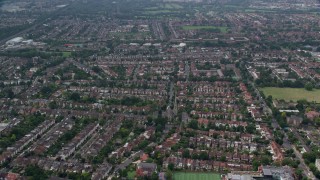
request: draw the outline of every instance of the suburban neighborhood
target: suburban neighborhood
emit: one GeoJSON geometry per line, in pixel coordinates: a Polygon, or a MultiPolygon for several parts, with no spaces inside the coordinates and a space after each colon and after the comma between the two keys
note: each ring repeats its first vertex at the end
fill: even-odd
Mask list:
{"type": "Polygon", "coordinates": [[[233,1],[207,0],[91,0],[36,0],[32,1],[18,0],[0,1],[0,180],[28,179],[40,180],[45,179],[91,179],[96,180],[109,179],[212,180],[251,180],[255,179],[312,180],[320,179],[320,12],[320,2],[315,0],[233,1]]]}

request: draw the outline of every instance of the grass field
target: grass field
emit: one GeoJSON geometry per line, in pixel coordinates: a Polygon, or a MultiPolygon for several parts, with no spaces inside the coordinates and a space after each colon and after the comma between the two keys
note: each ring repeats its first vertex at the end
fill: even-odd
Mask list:
{"type": "Polygon", "coordinates": [[[261,9],[245,9],[244,11],[248,13],[254,13],[258,12],[265,13],[272,13],[277,12],[273,10],[261,9]]]}
{"type": "Polygon", "coordinates": [[[127,175],[127,178],[130,179],[130,180],[135,178],[136,172],[137,171],[129,171],[127,175]]]}
{"type": "Polygon", "coordinates": [[[115,38],[126,39],[128,39],[145,38],[151,35],[150,32],[111,32],[110,35],[111,36],[115,38]]]}
{"type": "Polygon", "coordinates": [[[62,55],[64,57],[70,57],[71,56],[71,52],[63,52],[62,55]]]}
{"type": "Polygon", "coordinates": [[[166,3],[164,6],[164,8],[169,9],[181,9],[184,7],[180,5],[179,4],[171,3],[166,3]]]}
{"type": "Polygon", "coordinates": [[[166,10],[167,9],[163,10],[159,10],[145,11],[144,14],[151,15],[161,14],[168,13],[173,13],[178,11],[166,10]]]}
{"type": "Polygon", "coordinates": [[[219,174],[215,173],[204,173],[182,172],[175,172],[173,175],[173,180],[221,180],[221,178],[219,174]]]}
{"type": "Polygon", "coordinates": [[[219,29],[222,33],[226,33],[228,29],[227,27],[210,26],[182,26],[182,29],[185,30],[210,30],[219,29]]]}
{"type": "Polygon", "coordinates": [[[283,88],[269,87],[265,87],[267,88],[263,88],[259,89],[262,90],[266,97],[267,96],[271,95],[273,98],[274,99],[278,99],[278,100],[282,99],[286,101],[291,101],[289,100],[295,101],[304,99],[311,102],[314,101],[320,103],[320,90],[315,89],[312,91],[308,91],[303,88],[283,88]]]}
{"type": "Polygon", "coordinates": [[[166,3],[164,4],[159,5],[161,6],[153,7],[149,7],[144,9],[148,11],[152,11],[167,10],[177,9],[181,9],[184,7],[178,4],[172,3],[166,3]]]}

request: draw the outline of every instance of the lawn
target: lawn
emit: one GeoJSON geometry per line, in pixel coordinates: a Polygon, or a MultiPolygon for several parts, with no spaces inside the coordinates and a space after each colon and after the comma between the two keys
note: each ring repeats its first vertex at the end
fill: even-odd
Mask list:
{"type": "Polygon", "coordinates": [[[265,13],[275,13],[276,11],[275,10],[263,9],[245,9],[244,11],[248,13],[258,13],[256,12],[260,13],[258,12],[265,13]]]}
{"type": "Polygon", "coordinates": [[[62,55],[64,57],[70,57],[71,56],[71,52],[63,52],[62,55]]]}
{"type": "Polygon", "coordinates": [[[184,7],[180,5],[179,4],[171,3],[166,3],[164,6],[164,8],[169,9],[181,9],[184,7]]]}
{"type": "Polygon", "coordinates": [[[189,172],[175,172],[173,175],[173,180],[221,180],[221,178],[220,174],[214,173],[205,173],[189,172]]]}
{"type": "Polygon", "coordinates": [[[271,95],[273,98],[274,99],[282,99],[286,101],[291,101],[289,100],[295,101],[304,99],[311,102],[314,101],[320,103],[320,90],[315,89],[311,91],[308,91],[303,88],[285,88],[269,87],[265,87],[267,88],[263,88],[259,89],[262,90],[266,97],[267,96],[271,95]]]}
{"type": "Polygon", "coordinates": [[[135,178],[136,172],[137,171],[129,171],[127,175],[127,178],[130,179],[130,180],[135,178]]]}
{"type": "Polygon", "coordinates": [[[212,26],[182,26],[182,29],[185,30],[210,30],[219,29],[222,33],[226,33],[228,29],[228,27],[224,27],[212,26]]]}
{"type": "Polygon", "coordinates": [[[178,11],[166,10],[153,10],[151,11],[145,11],[144,14],[151,15],[163,14],[168,13],[174,13],[178,11]]]}
{"type": "Polygon", "coordinates": [[[138,39],[138,38],[142,39],[147,37],[151,35],[150,32],[112,32],[109,34],[112,38],[113,37],[121,39],[138,39]]]}
{"type": "Polygon", "coordinates": [[[159,11],[168,10],[177,9],[181,9],[184,7],[178,4],[172,3],[164,3],[166,4],[162,4],[161,6],[153,7],[149,7],[144,9],[148,11],[159,11]]]}

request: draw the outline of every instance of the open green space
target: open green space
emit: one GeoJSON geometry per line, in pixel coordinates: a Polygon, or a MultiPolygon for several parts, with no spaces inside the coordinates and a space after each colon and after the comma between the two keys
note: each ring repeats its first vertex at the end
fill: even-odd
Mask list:
{"type": "Polygon", "coordinates": [[[239,6],[235,5],[224,5],[224,7],[229,8],[241,8],[239,6]]]}
{"type": "Polygon", "coordinates": [[[145,11],[144,14],[151,15],[161,14],[168,13],[173,13],[177,11],[169,10],[163,9],[165,10],[159,10],[145,11]]]}
{"type": "Polygon", "coordinates": [[[112,37],[121,39],[125,40],[134,39],[143,39],[149,37],[147,36],[151,36],[151,33],[149,32],[111,32],[110,35],[112,37]]]}
{"type": "Polygon", "coordinates": [[[64,57],[70,57],[71,56],[71,52],[63,52],[62,55],[64,57]]]}
{"type": "Polygon", "coordinates": [[[157,10],[160,8],[158,7],[150,7],[146,8],[143,8],[148,11],[157,10]]]}
{"type": "Polygon", "coordinates": [[[174,172],[173,176],[173,180],[221,180],[221,178],[220,174],[214,173],[205,173],[189,172],[174,172]]]}
{"type": "Polygon", "coordinates": [[[158,6],[150,7],[144,9],[148,11],[152,11],[167,10],[177,9],[181,9],[184,7],[180,5],[175,3],[164,3],[166,4],[162,4],[158,6]]]}
{"type": "Polygon", "coordinates": [[[185,30],[217,30],[217,29],[221,31],[219,32],[226,33],[228,29],[228,27],[225,27],[211,26],[182,26],[182,29],[185,30]]]}
{"type": "Polygon", "coordinates": [[[184,7],[180,5],[179,4],[171,3],[166,3],[164,6],[164,8],[169,9],[181,9],[184,7]]]}
{"type": "Polygon", "coordinates": [[[270,87],[266,87],[264,88],[260,88],[265,95],[266,96],[272,95],[273,99],[278,99],[278,100],[282,99],[286,101],[296,101],[304,99],[311,102],[313,101],[320,102],[320,90],[316,89],[311,90],[313,91],[308,91],[303,88],[286,88],[270,87]]]}
{"type": "Polygon", "coordinates": [[[264,9],[245,9],[244,11],[248,13],[260,13],[258,12],[265,13],[272,13],[276,12],[276,10],[264,9]]]}
{"type": "Polygon", "coordinates": [[[136,172],[137,171],[129,171],[127,175],[127,178],[130,179],[130,180],[135,178],[136,172]]]}

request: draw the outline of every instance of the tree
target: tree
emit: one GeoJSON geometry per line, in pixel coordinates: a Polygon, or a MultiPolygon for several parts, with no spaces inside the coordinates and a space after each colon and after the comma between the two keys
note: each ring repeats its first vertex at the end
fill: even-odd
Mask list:
{"type": "Polygon", "coordinates": [[[11,99],[14,98],[15,94],[14,93],[11,89],[8,89],[6,92],[6,97],[11,99]]]}
{"type": "Polygon", "coordinates": [[[306,164],[313,163],[315,162],[317,155],[315,152],[305,152],[303,155],[304,161],[305,159],[306,164]]]}
{"type": "Polygon", "coordinates": [[[299,168],[297,168],[295,172],[295,173],[298,178],[298,179],[302,179],[303,174],[303,170],[299,168]]]}
{"type": "Polygon", "coordinates": [[[253,124],[249,124],[246,128],[246,132],[251,134],[254,133],[255,129],[255,126],[253,124]]]}
{"type": "Polygon", "coordinates": [[[75,92],[74,92],[70,95],[69,99],[75,101],[79,101],[81,98],[79,93],[75,92]]]}
{"type": "Polygon", "coordinates": [[[58,106],[56,101],[51,101],[49,104],[49,108],[52,109],[56,109],[58,106]]]}
{"type": "Polygon", "coordinates": [[[223,162],[226,162],[226,156],[222,155],[224,156],[221,156],[221,158],[219,160],[223,162]]]}
{"type": "Polygon", "coordinates": [[[14,141],[16,140],[16,135],[14,134],[11,135],[11,140],[14,141]]]}
{"type": "Polygon", "coordinates": [[[102,71],[98,66],[94,66],[93,68],[92,66],[92,70],[97,73],[101,72],[102,71]]]}
{"type": "Polygon", "coordinates": [[[119,133],[122,138],[124,138],[128,136],[130,132],[128,129],[124,128],[120,128],[119,133]]]}
{"type": "Polygon", "coordinates": [[[293,168],[297,168],[298,164],[298,163],[290,158],[284,158],[282,162],[282,163],[283,166],[287,165],[293,167],[293,168]]]}
{"type": "Polygon", "coordinates": [[[84,180],[89,180],[91,177],[89,173],[82,173],[81,175],[81,179],[84,180]]]}
{"type": "Polygon", "coordinates": [[[254,159],[252,162],[252,165],[254,170],[258,170],[258,168],[261,164],[258,160],[254,159]]]}
{"type": "Polygon", "coordinates": [[[171,180],[173,179],[173,174],[171,170],[169,170],[165,173],[166,179],[171,180]]]}
{"type": "Polygon", "coordinates": [[[307,82],[304,87],[307,91],[312,91],[313,88],[313,84],[311,82],[307,82]]]}
{"type": "Polygon", "coordinates": [[[145,153],[150,154],[151,154],[152,150],[153,151],[152,147],[148,146],[144,149],[145,153]]]}
{"type": "Polygon", "coordinates": [[[315,122],[317,126],[320,126],[320,117],[319,117],[315,119],[315,122]]]}
{"type": "Polygon", "coordinates": [[[170,163],[168,165],[168,169],[171,171],[175,170],[174,169],[174,164],[170,163]]]}
{"type": "Polygon", "coordinates": [[[119,173],[120,176],[123,177],[127,177],[128,173],[128,172],[125,168],[124,170],[120,170],[119,173]]]}
{"type": "Polygon", "coordinates": [[[197,153],[193,153],[192,155],[192,159],[199,159],[199,157],[197,153]]]}
{"type": "Polygon", "coordinates": [[[148,143],[149,142],[145,140],[141,142],[137,147],[139,149],[145,149],[143,148],[147,147],[148,143]]]}
{"type": "Polygon", "coordinates": [[[44,180],[48,178],[48,177],[44,170],[39,167],[40,166],[34,165],[31,165],[27,166],[25,170],[25,174],[26,176],[30,176],[31,178],[29,179],[40,180],[44,180]]]}
{"type": "Polygon", "coordinates": [[[204,151],[202,151],[199,156],[200,159],[204,160],[208,160],[208,158],[209,158],[207,153],[204,151]]]}
{"type": "Polygon", "coordinates": [[[317,171],[317,168],[314,163],[310,163],[308,167],[310,168],[310,170],[314,172],[317,171]]]}
{"type": "Polygon", "coordinates": [[[262,155],[261,162],[263,165],[269,165],[271,161],[271,158],[270,160],[269,156],[264,155],[263,157],[262,155]]]}
{"type": "Polygon", "coordinates": [[[151,180],[158,180],[158,174],[155,172],[153,172],[151,176],[151,180]]]}
{"type": "Polygon", "coordinates": [[[185,149],[183,152],[182,156],[185,158],[190,158],[190,154],[188,149],[185,149]]]}
{"type": "Polygon", "coordinates": [[[195,120],[191,120],[188,125],[188,127],[194,129],[198,129],[198,122],[195,120]]]}

